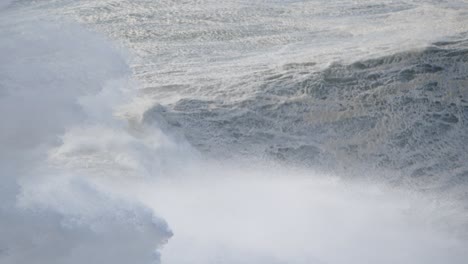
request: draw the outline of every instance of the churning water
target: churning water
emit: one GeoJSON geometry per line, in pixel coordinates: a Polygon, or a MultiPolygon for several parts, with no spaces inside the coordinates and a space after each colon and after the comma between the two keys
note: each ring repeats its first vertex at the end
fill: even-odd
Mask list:
{"type": "Polygon", "coordinates": [[[0,264],[74,264],[89,263],[242,264],[385,263],[468,263],[468,2],[463,0],[445,1],[419,0],[326,1],[260,0],[245,1],[111,0],[21,0],[0,2],[0,264]]]}

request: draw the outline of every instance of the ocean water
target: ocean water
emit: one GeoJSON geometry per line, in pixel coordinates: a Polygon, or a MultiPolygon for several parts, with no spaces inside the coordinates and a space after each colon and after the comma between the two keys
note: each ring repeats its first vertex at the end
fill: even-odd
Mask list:
{"type": "Polygon", "coordinates": [[[455,263],[468,263],[468,2],[463,0],[444,1],[418,0],[323,1],[267,0],[190,1],[168,0],[12,0],[0,0],[0,264],[27,263],[50,264],[107,263],[224,264],[455,263]]]}

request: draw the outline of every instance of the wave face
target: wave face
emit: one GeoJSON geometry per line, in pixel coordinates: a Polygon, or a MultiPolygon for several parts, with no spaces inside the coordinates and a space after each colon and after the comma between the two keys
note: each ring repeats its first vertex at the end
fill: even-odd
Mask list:
{"type": "Polygon", "coordinates": [[[466,179],[468,168],[466,164],[467,157],[468,104],[466,84],[468,80],[468,40],[462,38],[456,41],[436,43],[432,46],[420,51],[404,52],[368,60],[357,61],[351,64],[334,64],[322,70],[308,70],[314,63],[285,64],[282,68],[263,72],[254,77],[259,80],[255,94],[248,98],[228,103],[221,99],[182,99],[165,108],[157,107],[147,112],[146,119],[151,120],[153,112],[163,116],[176,129],[182,130],[193,144],[202,150],[215,155],[231,155],[241,153],[255,153],[277,159],[305,164],[315,168],[322,167],[335,169],[362,166],[389,169],[413,177],[438,178],[433,180],[445,187],[462,183],[466,179]],[[211,144],[214,138],[218,144],[211,144]]]}
{"type": "Polygon", "coordinates": [[[19,0],[0,2],[0,185],[0,264],[19,263],[123,263],[223,263],[227,264],[244,263],[466,263],[468,259],[468,163],[468,4],[464,1],[354,1],[231,0],[227,1],[119,0],[87,1],[55,0],[40,1],[19,0]]]}

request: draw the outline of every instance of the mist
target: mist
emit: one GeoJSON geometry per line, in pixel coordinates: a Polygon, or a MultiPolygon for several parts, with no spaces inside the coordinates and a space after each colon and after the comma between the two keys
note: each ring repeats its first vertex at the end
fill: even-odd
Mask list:
{"type": "MultiPolygon", "coordinates": [[[[123,140],[119,145],[132,145],[135,140],[124,129],[126,123],[114,118],[114,103],[125,100],[125,90],[131,87],[124,58],[103,39],[74,25],[56,25],[47,22],[33,23],[26,22],[18,28],[5,25],[0,32],[0,56],[2,60],[0,67],[0,109],[2,124],[0,135],[0,171],[2,203],[0,209],[0,263],[152,263],[159,259],[157,250],[172,234],[164,220],[156,216],[154,212],[142,204],[99,189],[92,179],[99,175],[90,168],[93,162],[78,161],[90,170],[81,170],[70,168],[70,162],[57,160],[55,150],[74,136],[75,131],[81,131],[73,140],[73,144],[81,144],[81,148],[111,150],[113,140],[123,140]],[[86,146],[80,139],[86,131],[95,132],[89,135],[100,140],[86,146]],[[106,101],[99,101],[100,96],[106,96],[106,101]]],[[[112,172],[108,170],[102,173],[111,177],[112,172]]]]}

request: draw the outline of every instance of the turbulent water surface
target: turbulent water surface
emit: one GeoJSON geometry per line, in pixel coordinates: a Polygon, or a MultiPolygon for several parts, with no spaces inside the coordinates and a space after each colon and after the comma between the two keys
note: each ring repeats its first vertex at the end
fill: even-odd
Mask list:
{"type": "Polygon", "coordinates": [[[359,1],[231,0],[227,1],[129,0],[0,0],[0,264],[157,263],[223,264],[400,263],[468,263],[468,3],[464,0],[443,1],[427,0],[379,0],[359,1]]]}

